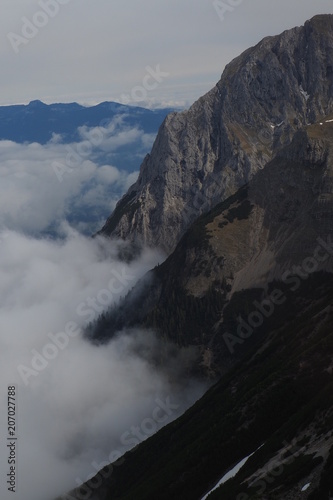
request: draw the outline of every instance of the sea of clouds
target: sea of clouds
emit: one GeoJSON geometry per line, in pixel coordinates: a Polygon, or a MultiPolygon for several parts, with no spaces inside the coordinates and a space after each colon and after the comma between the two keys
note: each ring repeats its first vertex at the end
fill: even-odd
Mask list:
{"type": "MultiPolygon", "coordinates": [[[[155,332],[141,331],[120,332],[108,345],[94,345],[85,339],[84,330],[88,323],[127,293],[146,272],[166,257],[158,250],[144,249],[135,260],[126,264],[119,259],[119,250],[123,243],[84,235],[86,228],[83,218],[75,228],[68,223],[68,214],[77,206],[82,214],[100,203],[111,211],[115,201],[108,196],[107,186],[117,183],[124,192],[136,176],[121,171],[112,165],[100,165],[87,158],[60,183],[52,168],[52,161],[64,159],[65,146],[56,140],[46,145],[0,142],[0,408],[2,436],[0,440],[0,499],[51,500],[76,486],[97,472],[98,465],[110,461],[135,444],[133,429],[140,428],[140,441],[179,415],[201,395],[205,388],[195,381],[186,379],[181,369],[191,353],[177,353],[170,348],[170,364],[162,367],[155,361],[161,345],[155,332]],[[17,491],[15,495],[7,490],[6,476],[8,472],[7,423],[7,387],[16,385],[17,491]],[[161,403],[171,402],[173,410],[165,413],[155,408],[161,403]],[[45,233],[50,227],[56,228],[51,237],[45,233]],[[162,418],[151,421],[154,414],[162,418]]],[[[110,132],[109,147],[113,141],[110,132]]]]}
{"type": "Polygon", "coordinates": [[[0,141],[0,228],[8,228],[30,234],[38,235],[48,232],[53,235],[58,233],[58,228],[63,220],[67,220],[82,233],[89,234],[98,229],[114,208],[117,200],[137,179],[140,162],[145,153],[149,151],[156,135],[144,133],[139,126],[131,127],[124,125],[124,116],[116,116],[108,125],[92,128],[80,127],[79,131],[80,141],[72,144],[63,144],[61,136],[54,134],[52,140],[44,146],[38,143],[26,143],[20,144],[10,141],[0,141]],[[120,160],[126,152],[126,148],[133,152],[133,156],[137,156],[137,169],[120,167],[110,162],[114,160],[123,164],[120,160]]]}

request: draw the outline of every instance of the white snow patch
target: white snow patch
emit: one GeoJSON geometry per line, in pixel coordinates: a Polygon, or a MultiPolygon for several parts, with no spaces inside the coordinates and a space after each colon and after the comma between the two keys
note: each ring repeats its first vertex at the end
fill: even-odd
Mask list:
{"type": "Polygon", "coordinates": [[[326,120],[326,123],[329,123],[333,122],[333,119],[329,120],[326,120]]]}
{"type": "Polygon", "coordinates": [[[301,85],[300,88],[300,92],[302,95],[306,100],[307,102],[308,100],[310,97],[310,96],[302,87],[301,85]]]}
{"type": "Polygon", "coordinates": [[[213,489],[208,492],[205,496],[200,499],[202,500],[206,500],[210,493],[217,489],[219,486],[223,484],[228,480],[236,476],[236,475],[243,466],[251,456],[255,454],[263,445],[262,444],[259,448],[249,455],[243,459],[232,469],[223,476],[219,482],[215,485],[213,489]]]}
{"type": "Polygon", "coordinates": [[[301,490],[302,492],[307,491],[311,484],[312,483],[307,483],[306,486],[305,484],[301,490]]]}

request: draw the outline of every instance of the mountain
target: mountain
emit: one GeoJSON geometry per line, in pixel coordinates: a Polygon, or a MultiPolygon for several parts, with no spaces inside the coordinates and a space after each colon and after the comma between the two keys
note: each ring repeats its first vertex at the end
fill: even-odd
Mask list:
{"type": "Polygon", "coordinates": [[[264,40],[228,65],[217,87],[197,102],[189,111],[167,117],[161,128],[150,155],[142,165],[139,179],[120,202],[101,233],[121,236],[131,241],[161,246],[169,252],[169,257],[149,273],[115,308],[111,309],[86,331],[93,342],[107,342],[123,328],[152,328],[178,346],[193,346],[198,354],[192,371],[215,382],[210,390],[181,417],[104,469],[91,481],[70,493],[66,498],[79,499],[88,492],[92,500],[202,499],[207,493],[211,499],[238,500],[329,500],[333,495],[333,273],[333,102],[332,69],[333,15],[314,17],[303,26],[264,40]],[[234,477],[224,481],[224,475],[241,463],[234,477]],[[197,194],[201,204],[192,203],[197,194]],[[221,486],[212,491],[222,478],[221,486]]]}
{"type": "Polygon", "coordinates": [[[0,106],[0,140],[8,140],[19,143],[28,142],[37,142],[43,145],[52,139],[53,134],[61,134],[63,142],[68,143],[80,140],[77,129],[83,126],[92,127],[103,126],[117,116],[123,116],[126,126],[133,127],[139,123],[146,133],[155,133],[165,117],[172,109],[153,110],[132,106],[128,106],[113,102],[104,102],[97,105],[88,107],[73,103],[57,103],[48,105],[36,99],[27,105],[18,105],[0,106]]]}
{"type": "MultiPolygon", "coordinates": [[[[80,127],[107,127],[113,120],[117,120],[115,131],[124,131],[136,128],[141,130],[146,134],[156,134],[161,124],[169,112],[174,111],[168,108],[153,110],[132,106],[128,106],[113,102],[104,102],[95,106],[87,107],[74,103],[57,103],[48,105],[36,99],[27,105],[0,106],[0,140],[8,140],[18,143],[34,143],[47,144],[54,136],[58,136],[61,143],[68,144],[83,141],[79,131],[80,127]]],[[[147,148],[143,148],[141,139],[133,137],[131,144],[119,145],[116,151],[99,151],[97,158],[100,164],[109,163],[129,172],[137,171],[139,164],[147,153],[147,148]]]]}
{"type": "Polygon", "coordinates": [[[195,345],[199,349],[198,362],[209,375],[223,374],[243,353],[243,349],[229,349],[230,345],[242,340],[228,337],[230,332],[237,331],[239,315],[250,313],[258,308],[253,303],[259,304],[267,299],[267,290],[275,281],[296,288],[314,271],[332,272],[332,260],[328,258],[321,262],[320,255],[330,249],[333,226],[333,120],[332,115],[321,122],[311,125],[296,133],[290,145],[283,148],[271,162],[233,195],[196,220],[181,239],[174,251],[164,263],[150,272],[148,277],[137,285],[124,300],[105,315],[91,328],[90,335],[94,340],[107,341],[122,328],[141,327],[153,328],[160,332],[161,337],[166,337],[180,345],[195,345]]]}
{"type": "Polygon", "coordinates": [[[228,471],[245,458],[251,455],[235,477],[222,485],[208,497],[226,500],[290,499],[329,500],[333,489],[333,344],[332,329],[333,279],[332,275],[333,253],[333,120],[331,116],[296,133],[290,145],[280,151],[277,156],[244,187],[195,221],[165,263],[157,267],[127,296],[122,304],[100,319],[91,332],[95,340],[106,341],[123,327],[152,326],[163,336],[170,337],[177,345],[194,345],[199,349],[195,371],[219,379],[212,388],[180,418],[100,472],[93,481],[70,493],[68,499],[79,499],[88,488],[91,500],[110,500],[201,499],[228,471]]]}
{"type": "Polygon", "coordinates": [[[226,67],[221,79],[213,89],[195,103],[189,110],[168,115],[161,127],[151,152],[142,163],[139,178],[120,201],[116,209],[107,221],[100,233],[138,241],[153,246],[159,246],[170,253],[191,223],[202,213],[207,211],[246,183],[283,147],[290,143],[296,131],[326,115],[333,112],[333,54],[331,49],[333,42],[333,16],[315,16],[303,26],[285,32],[281,35],[266,38],[254,47],[247,50],[226,67]]]}
{"type": "Polygon", "coordinates": [[[64,498],[68,500],[85,498],[88,490],[90,500],[171,500],[200,500],[226,473],[247,456],[254,453],[237,475],[210,495],[208,499],[239,500],[299,500],[329,500],[333,487],[333,370],[332,303],[333,297],[332,274],[316,273],[301,284],[296,294],[283,288],[288,300],[278,307],[270,321],[264,321],[260,332],[261,342],[253,342],[253,337],[246,339],[247,354],[226,374],[191,408],[184,415],[126,454],[114,464],[103,469],[95,478],[64,498]],[[300,490],[310,482],[310,487],[304,494],[300,490]]]}

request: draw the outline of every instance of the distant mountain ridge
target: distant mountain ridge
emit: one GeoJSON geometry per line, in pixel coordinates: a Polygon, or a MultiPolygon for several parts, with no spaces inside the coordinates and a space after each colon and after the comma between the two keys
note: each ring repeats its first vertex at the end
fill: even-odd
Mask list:
{"type": "MultiPolygon", "coordinates": [[[[88,236],[96,232],[107,217],[113,205],[137,177],[140,164],[151,147],[160,126],[170,109],[153,110],[111,102],[104,102],[96,106],[86,107],[76,103],[47,105],[37,99],[26,105],[4,106],[0,107],[0,156],[5,161],[1,165],[1,172],[6,171],[16,173],[17,168],[23,176],[32,175],[31,180],[41,187],[40,193],[50,184],[49,189],[57,194],[55,200],[58,208],[55,212],[55,218],[41,228],[47,235],[61,237],[59,221],[63,217],[74,227],[88,236]],[[55,182],[69,181],[63,191],[59,186],[52,187],[52,177],[55,182]],[[17,162],[6,162],[9,149],[17,162]],[[101,167],[99,171],[89,174],[87,170],[101,167]],[[105,176],[105,171],[113,174],[105,176]],[[80,191],[81,195],[73,196],[80,191]],[[38,161],[34,161],[35,154],[38,161]],[[90,167],[86,161],[91,162],[90,167]],[[67,203],[69,208],[64,208],[67,203]]],[[[11,225],[4,210],[0,223],[11,225]]],[[[22,188],[27,190],[28,200],[31,194],[27,183],[23,183],[22,188]]],[[[29,205],[30,209],[39,203],[37,196],[29,205]]]]}
{"type": "Polygon", "coordinates": [[[18,143],[29,142],[36,142],[44,144],[51,140],[53,134],[61,134],[63,142],[68,143],[76,141],[80,139],[77,133],[77,129],[82,126],[93,127],[104,125],[112,120],[115,116],[122,115],[127,126],[132,127],[139,124],[146,133],[156,133],[162,121],[171,110],[170,108],[164,109],[150,110],[140,107],[128,106],[113,102],[104,102],[94,106],[88,107],[75,103],[58,103],[47,105],[39,100],[35,100],[26,105],[0,106],[0,140],[10,140],[18,143]]]}

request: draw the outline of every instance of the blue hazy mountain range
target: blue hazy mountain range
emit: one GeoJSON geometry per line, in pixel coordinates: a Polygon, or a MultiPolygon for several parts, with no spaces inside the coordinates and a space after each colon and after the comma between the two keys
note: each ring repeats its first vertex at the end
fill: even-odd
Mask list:
{"type": "MultiPolygon", "coordinates": [[[[43,145],[49,142],[55,134],[60,135],[62,143],[67,144],[80,141],[79,127],[90,127],[105,126],[115,118],[121,116],[123,128],[138,128],[146,134],[157,134],[158,129],[167,114],[174,110],[170,108],[152,110],[135,106],[129,106],[114,102],[103,102],[95,106],[86,107],[76,103],[58,103],[47,105],[39,100],[35,100],[26,105],[20,105],[0,106],[0,140],[8,140],[18,143],[31,143],[36,142],[43,145]]],[[[138,140],[117,149],[112,156],[105,155],[99,159],[107,164],[111,160],[117,163],[117,167],[130,171],[138,169],[138,155],[143,158],[148,151],[143,150],[141,142],[138,140]]]]}
{"type": "Polygon", "coordinates": [[[105,124],[117,115],[124,115],[125,124],[131,127],[138,125],[147,133],[156,133],[165,116],[173,109],[163,109],[151,110],[140,107],[128,106],[113,102],[104,102],[94,106],[86,107],[77,103],[53,104],[48,105],[38,100],[34,100],[27,105],[20,105],[0,106],[0,140],[10,140],[18,143],[29,142],[36,142],[44,144],[51,140],[53,134],[60,134],[64,143],[74,142],[80,139],[77,130],[80,126],[94,127],[105,124]]]}
{"type": "Polygon", "coordinates": [[[36,99],[27,105],[0,106],[0,173],[2,180],[0,196],[0,228],[9,228],[31,234],[50,234],[58,238],[58,225],[65,220],[82,233],[90,234],[99,229],[114,207],[116,202],[136,179],[143,159],[150,151],[159,128],[167,114],[174,109],[163,109],[153,110],[111,102],[105,102],[89,108],[76,103],[47,105],[36,99]],[[15,211],[7,211],[8,200],[16,200],[15,211]],[[52,209],[45,210],[45,198],[52,209]]]}

